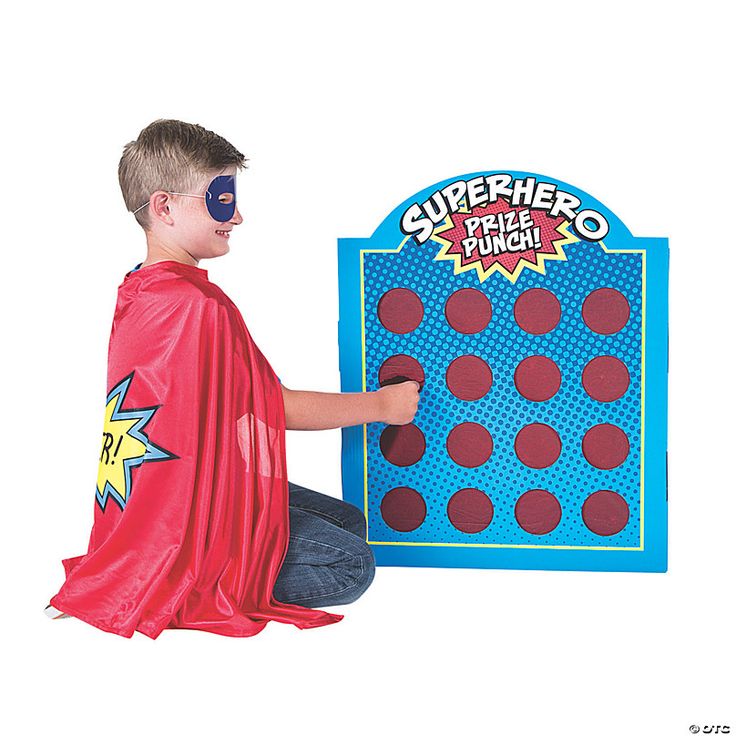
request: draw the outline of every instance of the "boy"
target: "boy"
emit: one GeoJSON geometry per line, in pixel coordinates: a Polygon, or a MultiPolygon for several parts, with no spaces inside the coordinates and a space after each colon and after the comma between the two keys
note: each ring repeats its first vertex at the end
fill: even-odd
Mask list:
{"type": "Polygon", "coordinates": [[[291,390],[283,387],[250,335],[237,308],[198,265],[200,260],[226,255],[232,230],[243,221],[236,203],[235,176],[247,160],[229,142],[202,127],[172,120],[157,120],[125,147],[118,171],[125,204],[145,231],[148,257],[126,275],[119,289],[108,354],[108,392],[93,527],[86,555],[63,560],[67,579],[46,610],[51,617],[74,616],[100,628],[129,638],[137,630],[155,639],[164,628],[193,628],[234,636],[254,636],[272,619],[306,628],[338,622],[343,616],[314,609],[318,607],[355,601],[372,582],[376,564],[365,537],[365,516],[354,506],[287,481],[284,429],[327,429],[378,421],[397,425],[411,422],[417,410],[419,383],[407,381],[367,393],[341,394],[291,390]]]}

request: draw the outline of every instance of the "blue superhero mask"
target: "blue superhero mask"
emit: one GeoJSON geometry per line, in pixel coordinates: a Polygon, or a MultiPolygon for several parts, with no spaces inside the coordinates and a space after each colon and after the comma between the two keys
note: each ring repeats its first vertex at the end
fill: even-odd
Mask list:
{"type": "Polygon", "coordinates": [[[210,183],[205,196],[205,202],[209,213],[212,218],[219,222],[227,222],[235,215],[236,204],[235,175],[217,176],[210,183]]]}
{"type": "MultiPolygon", "coordinates": [[[[218,222],[227,222],[235,215],[236,204],[235,175],[222,175],[214,178],[209,185],[205,195],[177,192],[167,192],[174,195],[204,198],[207,209],[211,217],[218,222]]],[[[134,214],[149,204],[147,202],[132,212],[134,214]]]]}

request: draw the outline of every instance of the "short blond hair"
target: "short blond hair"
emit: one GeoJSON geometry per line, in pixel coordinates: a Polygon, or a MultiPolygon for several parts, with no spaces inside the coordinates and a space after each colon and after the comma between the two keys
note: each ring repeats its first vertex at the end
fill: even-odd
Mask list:
{"type": "Polygon", "coordinates": [[[175,120],[158,119],[142,130],[137,139],[125,145],[118,169],[119,182],[127,209],[132,212],[138,209],[134,217],[145,231],[150,227],[150,215],[147,207],[141,207],[149,200],[152,193],[159,190],[168,191],[189,192],[200,186],[203,179],[216,173],[225,167],[234,165],[241,169],[246,168],[246,157],[224,138],[198,125],[175,120]]]}

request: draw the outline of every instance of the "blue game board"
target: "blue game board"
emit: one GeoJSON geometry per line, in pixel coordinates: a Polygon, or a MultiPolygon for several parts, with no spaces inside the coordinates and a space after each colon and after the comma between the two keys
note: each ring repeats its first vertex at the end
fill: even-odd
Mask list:
{"type": "Polygon", "coordinates": [[[339,239],[340,365],[343,392],[370,391],[411,377],[422,384],[418,411],[411,425],[397,426],[375,423],[343,429],[343,497],[365,511],[370,542],[379,565],[396,565],[650,571],[666,571],[667,274],[668,250],[666,239],[635,238],[615,215],[587,194],[560,181],[536,174],[494,171],[469,174],[431,185],[397,207],[368,239],[339,239]]]}

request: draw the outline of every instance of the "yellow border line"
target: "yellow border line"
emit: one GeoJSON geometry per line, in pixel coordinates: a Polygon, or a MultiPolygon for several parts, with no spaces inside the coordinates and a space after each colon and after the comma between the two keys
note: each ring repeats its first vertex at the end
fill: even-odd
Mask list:
{"type": "MultiPolygon", "coordinates": [[[[361,303],[362,346],[362,389],[365,394],[367,386],[366,377],[366,362],[365,357],[366,353],[365,336],[365,304],[364,281],[364,251],[361,249],[359,253],[360,257],[360,281],[361,303]]],[[[367,449],[367,424],[363,424],[363,446],[364,468],[364,515],[366,519],[366,537],[368,534],[368,477],[367,458],[368,454],[367,449]]]]}
{"type": "Polygon", "coordinates": [[[447,543],[403,542],[386,542],[367,540],[370,545],[415,546],[466,547],[501,548],[557,549],[594,550],[611,550],[634,551],[641,551],[640,547],[576,546],[538,545],[487,544],[475,543],[447,543]]]}
{"type": "MultiPolygon", "coordinates": [[[[642,336],[641,375],[641,441],[640,476],[640,547],[621,547],[553,545],[527,545],[464,543],[393,542],[366,540],[368,544],[390,546],[454,547],[505,548],[591,550],[630,551],[643,551],[644,547],[644,454],[645,390],[645,333],[646,311],[646,249],[609,249],[601,240],[600,244],[605,253],[638,253],[642,255],[642,319],[641,332],[642,336]]],[[[399,253],[409,239],[408,234],[396,248],[360,249],[360,258],[361,324],[362,332],[362,375],[363,392],[367,387],[365,326],[364,257],[364,253],[399,253]]],[[[363,424],[364,489],[364,515],[368,523],[368,509],[367,424],[363,424]]],[[[366,522],[367,536],[371,530],[366,522]]]]}

